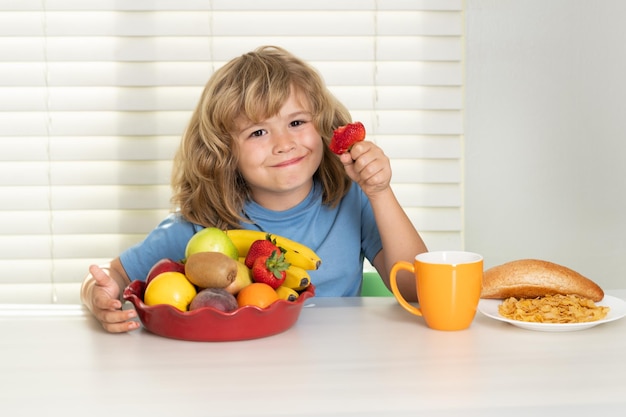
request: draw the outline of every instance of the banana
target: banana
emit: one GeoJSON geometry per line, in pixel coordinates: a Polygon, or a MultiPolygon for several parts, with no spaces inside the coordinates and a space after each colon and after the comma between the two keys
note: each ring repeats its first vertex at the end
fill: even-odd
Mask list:
{"type": "MultiPolygon", "coordinates": [[[[310,248],[300,243],[276,234],[271,234],[272,239],[275,239],[277,245],[285,250],[285,260],[291,264],[306,270],[314,270],[318,269],[322,262],[320,257],[310,248]]],[[[233,229],[225,231],[239,251],[239,257],[245,257],[248,251],[250,246],[255,240],[266,239],[267,232],[241,229],[233,229]]]]}
{"type": "Polygon", "coordinates": [[[295,290],[294,289],[283,286],[279,286],[276,290],[276,292],[281,300],[282,299],[289,301],[295,301],[299,298],[299,293],[295,290]]]}
{"type": "Polygon", "coordinates": [[[303,290],[310,285],[311,281],[309,273],[305,269],[292,265],[286,270],[286,276],[285,280],[281,285],[299,292],[303,290]]]}
{"type": "Polygon", "coordinates": [[[288,251],[285,254],[285,260],[292,265],[296,266],[305,270],[317,270],[321,264],[321,259],[316,255],[312,257],[303,256],[301,252],[295,252],[293,249],[291,250],[284,248],[288,251]]]}

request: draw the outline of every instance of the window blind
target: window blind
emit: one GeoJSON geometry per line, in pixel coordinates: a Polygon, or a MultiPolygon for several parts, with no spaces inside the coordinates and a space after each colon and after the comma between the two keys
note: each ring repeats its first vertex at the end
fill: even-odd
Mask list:
{"type": "Polygon", "coordinates": [[[120,2],[116,0],[0,0],[0,271],[0,302],[77,302],[78,290],[89,264],[106,262],[145,236],[169,211],[171,161],[181,134],[210,74],[230,59],[264,44],[280,45],[316,66],[333,92],[349,107],[354,119],[365,123],[369,139],[379,144],[390,157],[394,175],[391,183],[400,201],[430,248],[462,248],[463,28],[463,2],[459,0],[344,0],[301,2],[274,0],[164,0],[120,2]]]}

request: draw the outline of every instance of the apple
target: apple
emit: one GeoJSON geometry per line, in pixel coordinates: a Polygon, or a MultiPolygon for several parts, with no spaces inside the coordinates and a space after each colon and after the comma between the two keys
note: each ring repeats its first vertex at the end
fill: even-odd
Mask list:
{"type": "Polygon", "coordinates": [[[199,231],[192,236],[188,242],[186,247],[185,254],[186,258],[195,253],[202,252],[219,252],[224,254],[235,260],[239,260],[239,255],[238,250],[228,235],[221,229],[213,227],[208,227],[199,231]]]}
{"type": "Polygon", "coordinates": [[[173,260],[169,258],[163,258],[155,263],[150,270],[147,275],[146,280],[146,285],[148,284],[158,275],[165,272],[179,272],[184,274],[185,267],[183,263],[178,261],[173,260]]]}

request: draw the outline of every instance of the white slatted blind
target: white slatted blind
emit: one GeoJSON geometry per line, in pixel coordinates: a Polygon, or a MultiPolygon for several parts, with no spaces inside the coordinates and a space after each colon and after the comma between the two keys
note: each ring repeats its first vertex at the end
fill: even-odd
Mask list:
{"type": "Polygon", "coordinates": [[[340,0],[307,2],[280,0],[130,0],[0,0],[0,272],[0,302],[18,301],[25,297],[46,303],[77,299],[77,289],[89,264],[107,261],[142,238],[168,213],[170,163],[182,131],[210,73],[230,59],[264,44],[281,45],[319,68],[331,89],[350,108],[354,119],[364,121],[370,139],[376,141],[392,159],[394,190],[430,248],[462,248],[463,22],[462,0],[340,0]]]}

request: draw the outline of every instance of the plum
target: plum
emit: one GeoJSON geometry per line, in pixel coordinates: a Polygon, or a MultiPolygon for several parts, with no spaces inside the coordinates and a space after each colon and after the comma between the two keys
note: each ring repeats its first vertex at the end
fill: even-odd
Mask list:
{"type": "Polygon", "coordinates": [[[206,288],[197,293],[189,305],[189,311],[204,307],[211,307],[224,312],[230,312],[238,308],[237,298],[223,288],[206,288]]]}

